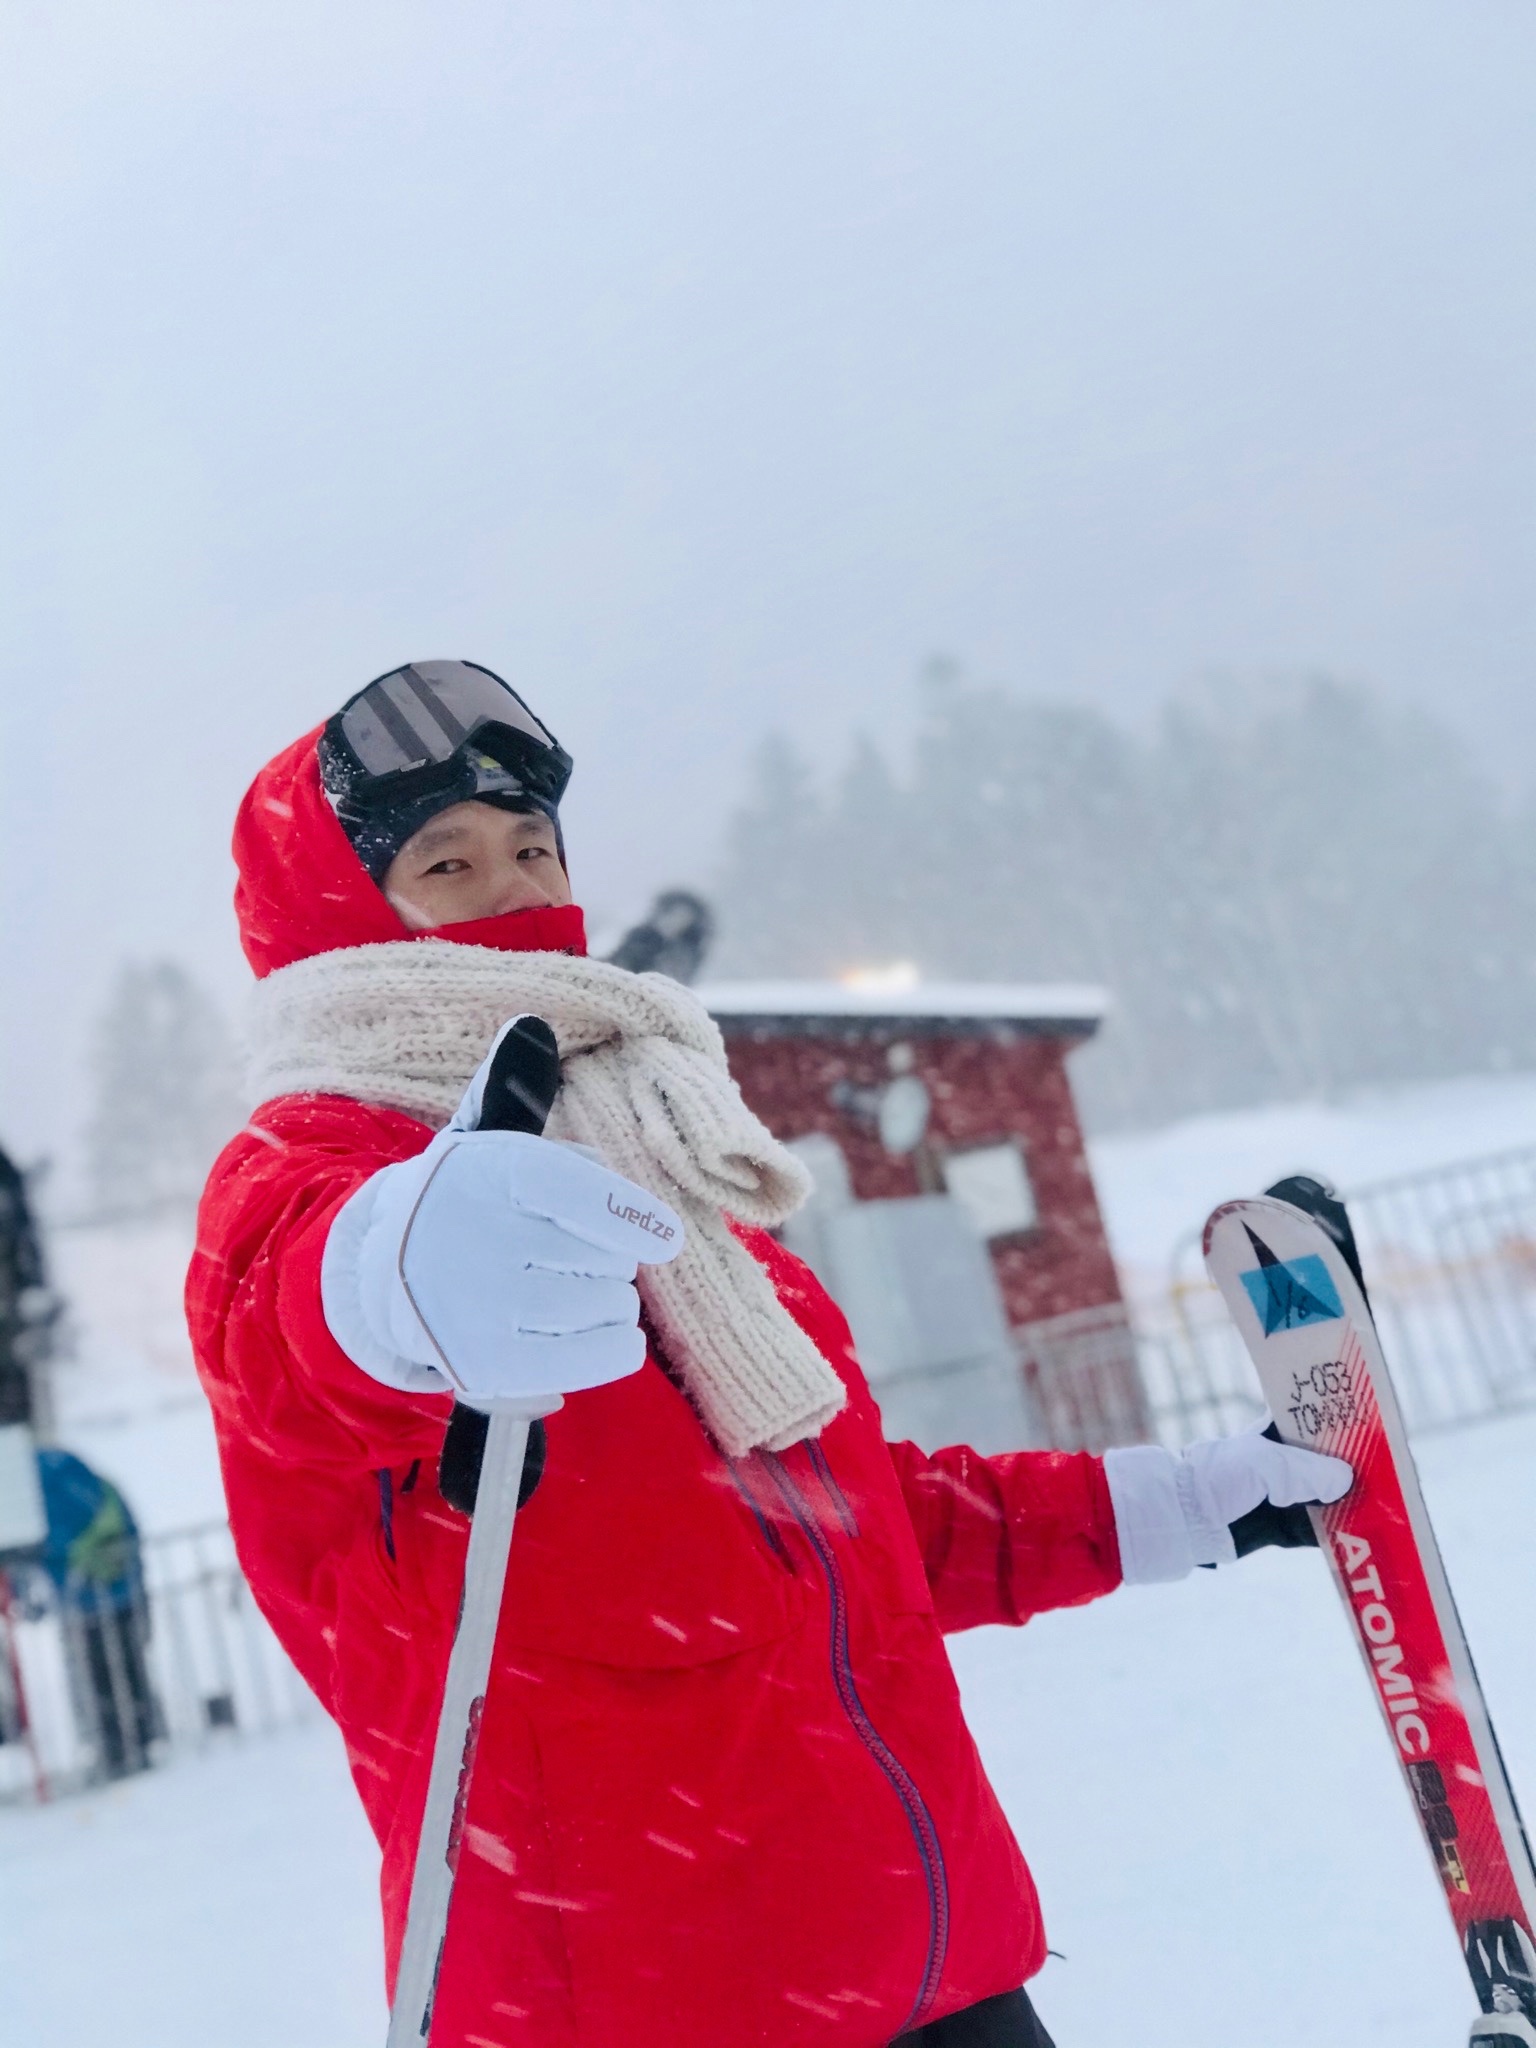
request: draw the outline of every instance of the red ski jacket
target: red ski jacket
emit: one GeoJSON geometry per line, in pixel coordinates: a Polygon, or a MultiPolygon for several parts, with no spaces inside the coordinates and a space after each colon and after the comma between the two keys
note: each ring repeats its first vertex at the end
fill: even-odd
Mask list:
{"type": "MultiPolygon", "coordinates": [[[[548,1423],[546,1472],[518,1522],[439,1990],[433,2048],[876,2048],[906,2029],[1017,1986],[1040,1967],[1045,1948],[1033,1884],[966,1729],[941,1633],[1091,1600],[1120,1580],[1112,1512],[1100,1461],[1082,1454],[938,1452],[887,1444],[840,1313],[807,1270],[765,1235],[743,1232],[788,1307],[848,1383],[849,1405],[815,1441],[733,1462],[718,1452],[660,1362],[615,1385],[571,1396],[548,1423]]],[[[440,1498],[434,1476],[450,1402],[387,1390],[355,1366],[330,1337],[320,1303],[324,1237],[338,1208],[377,1168],[423,1149],[431,1133],[408,1116],[333,1095],[268,1102],[217,1161],[205,1195],[188,1289],[189,1323],[216,1420],[232,1527],[256,1599],[345,1738],[354,1778],[383,1852],[382,1891],[391,1979],[398,1951],[469,1524],[440,1498]]],[[[242,937],[258,974],[310,953],[406,934],[358,863],[319,792],[312,735],[268,766],[245,801],[236,835],[242,937]]],[[[581,946],[579,910],[527,912],[440,934],[504,946],[581,946]]]]}

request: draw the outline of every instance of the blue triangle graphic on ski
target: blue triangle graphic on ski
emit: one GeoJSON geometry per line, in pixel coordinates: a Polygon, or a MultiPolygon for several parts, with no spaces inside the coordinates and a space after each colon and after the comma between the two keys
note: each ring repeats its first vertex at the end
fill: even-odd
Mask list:
{"type": "Polygon", "coordinates": [[[1344,1309],[1323,1257],[1313,1254],[1283,1262],[1246,1223],[1244,1228],[1259,1261],[1257,1268],[1242,1273],[1240,1279],[1260,1319],[1265,1336],[1343,1317],[1344,1309]]]}

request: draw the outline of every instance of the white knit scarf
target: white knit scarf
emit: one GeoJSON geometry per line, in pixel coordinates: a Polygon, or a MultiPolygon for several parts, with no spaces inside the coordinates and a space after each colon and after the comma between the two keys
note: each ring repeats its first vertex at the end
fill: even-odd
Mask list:
{"type": "Polygon", "coordinates": [[[669,978],[554,952],[509,953],[440,939],[371,944],[314,956],[269,974],[254,991],[249,1034],[251,1089],[256,1102],[298,1093],[337,1094],[405,1111],[438,1129],[447,1123],[500,1026],[513,1014],[534,1012],[554,1027],[562,1058],[562,1085],[548,1133],[595,1147],[608,1165],[668,1202],[686,1222],[687,1246],[672,1264],[640,1268],[638,1285],[655,1330],[713,1438],[732,1457],[759,1447],[778,1450],[820,1431],[846,1400],[839,1377],[782,1306],[764,1270],[731,1233],[723,1211],[749,1224],[773,1226],[798,1208],[810,1185],[804,1169],[747,1108],[730,1076],[720,1031],[694,996],[669,978]]]}

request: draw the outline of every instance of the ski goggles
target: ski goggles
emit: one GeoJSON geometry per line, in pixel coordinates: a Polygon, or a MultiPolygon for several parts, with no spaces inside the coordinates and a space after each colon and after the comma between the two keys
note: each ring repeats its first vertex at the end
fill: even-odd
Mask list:
{"type": "Polygon", "coordinates": [[[326,725],[322,753],[323,784],[334,802],[350,810],[376,813],[456,785],[472,755],[488,756],[506,775],[505,792],[524,795],[551,812],[558,804],[572,773],[572,759],[511,687],[492,672],[474,663],[446,660],[407,664],[378,678],[349,700],[326,725]]]}

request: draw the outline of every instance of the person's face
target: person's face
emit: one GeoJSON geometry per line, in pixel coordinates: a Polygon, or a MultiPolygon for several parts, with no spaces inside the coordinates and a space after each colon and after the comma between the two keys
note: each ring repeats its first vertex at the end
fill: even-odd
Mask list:
{"type": "Polygon", "coordinates": [[[409,930],[421,930],[485,918],[528,908],[570,903],[570,885],[558,855],[553,823],[542,812],[515,813],[472,799],[452,806],[432,818],[405,843],[383,876],[383,894],[409,930]]]}

